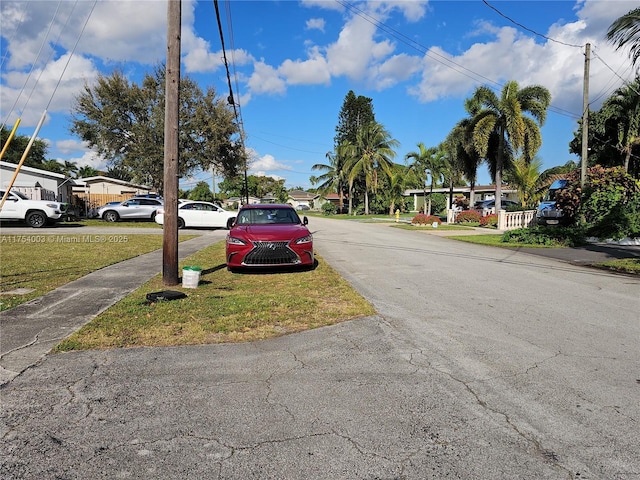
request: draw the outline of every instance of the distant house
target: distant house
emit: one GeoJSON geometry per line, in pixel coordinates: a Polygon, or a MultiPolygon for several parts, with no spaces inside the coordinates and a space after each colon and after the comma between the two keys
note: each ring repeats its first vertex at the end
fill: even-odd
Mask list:
{"type": "MultiPolygon", "coordinates": [[[[475,186],[474,191],[474,198],[470,199],[470,186],[455,186],[452,190],[448,187],[434,188],[432,193],[437,193],[444,194],[447,199],[447,209],[452,208],[449,204],[449,195],[451,191],[454,196],[463,196],[468,199],[472,207],[476,202],[495,198],[495,185],[486,185],[484,186],[475,186]]],[[[425,189],[412,189],[404,191],[403,196],[413,200],[413,207],[411,211],[422,211],[425,202],[425,189]]],[[[517,190],[503,184],[502,191],[503,198],[518,202],[517,190]]],[[[429,195],[430,191],[428,188],[426,194],[429,195]]]]}
{"type": "Polygon", "coordinates": [[[318,209],[321,202],[318,202],[320,195],[313,193],[307,192],[300,190],[293,190],[288,193],[287,203],[298,209],[302,207],[307,207],[310,209],[318,209]]]}
{"type": "MultiPolygon", "coordinates": [[[[237,209],[241,205],[246,203],[245,197],[230,197],[224,201],[222,206],[227,209],[237,209]]],[[[257,197],[249,196],[249,204],[256,204],[261,203],[261,199],[257,197]]]]}
{"type": "MultiPolygon", "coordinates": [[[[72,198],[72,187],[75,181],[63,174],[56,173],[31,167],[22,166],[18,172],[12,187],[12,189],[23,193],[33,200],[56,200],[61,202],[70,203],[72,198]]],[[[17,164],[0,161],[0,188],[5,189],[9,186],[18,166],[17,164]]]]}
{"type": "Polygon", "coordinates": [[[120,201],[126,200],[136,195],[151,193],[152,189],[151,187],[137,184],[105,176],[96,176],[77,179],[76,184],[73,188],[74,195],[84,202],[87,208],[96,208],[109,202],[120,201]]]}

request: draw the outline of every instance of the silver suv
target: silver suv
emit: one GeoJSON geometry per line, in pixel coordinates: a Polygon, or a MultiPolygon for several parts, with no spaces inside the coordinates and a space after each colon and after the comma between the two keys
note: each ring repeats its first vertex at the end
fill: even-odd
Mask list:
{"type": "Polygon", "coordinates": [[[163,201],[155,198],[133,198],[116,205],[106,205],[98,208],[97,213],[98,217],[109,222],[115,222],[119,220],[145,220],[154,221],[157,210],[163,206],[163,201]]]}

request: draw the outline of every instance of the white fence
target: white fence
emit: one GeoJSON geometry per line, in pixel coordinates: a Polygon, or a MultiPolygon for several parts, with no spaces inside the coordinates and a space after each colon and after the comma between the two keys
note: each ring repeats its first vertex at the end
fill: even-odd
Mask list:
{"type": "MultiPolygon", "coordinates": [[[[504,231],[531,227],[536,225],[536,210],[517,211],[509,212],[505,210],[500,210],[498,214],[498,222],[497,229],[504,231]]],[[[460,212],[451,209],[447,211],[447,223],[454,223],[456,215],[460,212]]],[[[479,211],[477,212],[484,216],[495,213],[495,209],[479,211]]]]}

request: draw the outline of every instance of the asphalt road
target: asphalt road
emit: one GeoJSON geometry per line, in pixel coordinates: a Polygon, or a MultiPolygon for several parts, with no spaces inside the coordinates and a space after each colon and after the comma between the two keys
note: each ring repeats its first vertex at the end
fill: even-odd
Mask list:
{"type": "Polygon", "coordinates": [[[0,478],[283,479],[638,479],[640,470],[640,281],[527,253],[477,246],[431,235],[368,224],[312,218],[311,224],[317,252],[377,308],[378,315],[302,333],[250,344],[81,352],[50,356],[0,388],[2,407],[0,478]]]}

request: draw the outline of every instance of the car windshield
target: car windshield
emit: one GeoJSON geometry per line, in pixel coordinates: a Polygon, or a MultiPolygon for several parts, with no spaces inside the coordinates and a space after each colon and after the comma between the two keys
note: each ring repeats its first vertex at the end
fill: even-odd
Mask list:
{"type": "Polygon", "coordinates": [[[280,208],[254,208],[250,209],[247,209],[240,212],[237,219],[237,224],[295,224],[300,223],[299,217],[292,209],[280,208]]]}
{"type": "MultiPolygon", "coordinates": [[[[29,200],[29,197],[23,193],[15,190],[12,190],[10,193],[19,197],[24,200],[29,200]]],[[[5,192],[6,191],[0,191],[0,196],[4,196],[5,192]]]]}

